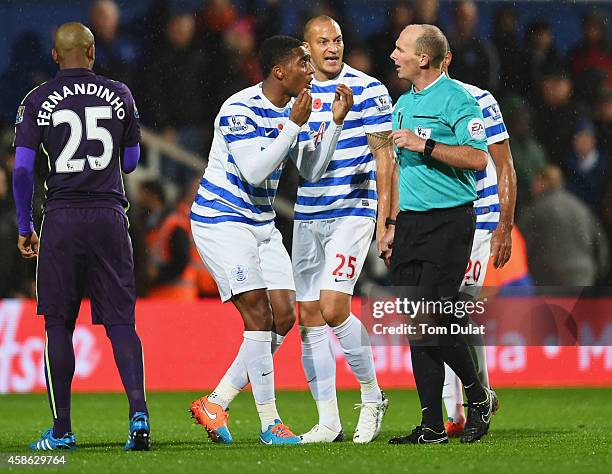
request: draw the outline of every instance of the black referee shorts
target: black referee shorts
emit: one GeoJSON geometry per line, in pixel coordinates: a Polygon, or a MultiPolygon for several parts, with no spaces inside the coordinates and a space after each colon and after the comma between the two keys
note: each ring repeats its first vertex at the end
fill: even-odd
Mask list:
{"type": "Polygon", "coordinates": [[[434,300],[456,298],[468,264],[475,230],[476,218],[472,202],[458,207],[425,211],[402,211],[398,214],[391,263],[391,273],[394,286],[403,287],[421,287],[420,295],[434,300]]]}

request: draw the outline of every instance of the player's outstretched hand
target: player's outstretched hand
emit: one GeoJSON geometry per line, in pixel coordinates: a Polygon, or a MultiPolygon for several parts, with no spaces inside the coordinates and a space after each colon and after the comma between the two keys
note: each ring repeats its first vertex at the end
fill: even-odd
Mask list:
{"type": "Polygon", "coordinates": [[[334,122],[338,125],[342,124],[346,116],[353,105],[353,94],[352,89],[344,84],[339,84],[336,89],[334,101],[332,106],[333,118],[334,122]]]}
{"type": "Polygon", "coordinates": [[[394,237],[395,230],[395,226],[391,224],[387,229],[382,238],[377,244],[378,249],[379,253],[379,257],[383,259],[388,268],[390,268],[390,265],[392,252],[394,237]]]}
{"type": "Polygon", "coordinates": [[[389,137],[395,145],[399,148],[405,148],[411,151],[416,152],[423,153],[425,145],[426,140],[417,136],[415,133],[408,129],[399,129],[392,132],[389,137]]]}
{"type": "Polygon", "coordinates": [[[305,88],[298,95],[292,107],[289,119],[293,122],[301,127],[307,122],[310,116],[312,109],[312,97],[309,90],[305,88]]]}
{"type": "Polygon", "coordinates": [[[22,257],[29,259],[34,258],[38,255],[38,246],[39,240],[37,235],[35,231],[33,233],[26,236],[19,236],[17,245],[22,257]]]}

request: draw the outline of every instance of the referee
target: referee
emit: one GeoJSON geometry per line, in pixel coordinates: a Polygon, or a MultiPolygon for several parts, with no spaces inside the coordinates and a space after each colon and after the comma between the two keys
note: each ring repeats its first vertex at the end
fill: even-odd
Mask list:
{"type": "MultiPolygon", "coordinates": [[[[475,227],[474,203],[476,195],[474,170],[485,170],[487,162],[487,147],[482,113],[476,101],[465,89],[441,72],[441,64],[447,52],[447,41],[440,29],[431,25],[409,25],[400,34],[391,58],[395,62],[399,79],[408,79],[412,84],[412,88],[400,97],[393,112],[393,130],[391,137],[396,147],[398,164],[394,174],[392,196],[396,196],[395,207],[382,243],[382,256],[390,265],[394,285],[409,290],[415,290],[418,297],[446,302],[455,300],[468,263],[475,227]]],[[[479,380],[466,342],[462,335],[447,335],[433,341],[424,335],[419,341],[410,340],[413,371],[422,409],[422,422],[410,435],[391,439],[390,444],[448,443],[442,416],[442,391],[444,380],[444,361],[454,370],[464,385],[468,401],[468,415],[462,442],[467,443],[478,441],[488,430],[493,398],[479,380]]],[[[436,325],[448,327],[455,317],[436,315],[436,325]]]]}

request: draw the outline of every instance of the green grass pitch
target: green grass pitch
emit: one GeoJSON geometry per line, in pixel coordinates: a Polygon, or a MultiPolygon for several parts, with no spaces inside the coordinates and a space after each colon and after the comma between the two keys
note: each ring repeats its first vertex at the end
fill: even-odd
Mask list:
{"type": "MultiPolygon", "coordinates": [[[[141,453],[123,453],[122,448],[127,436],[127,402],[123,394],[76,394],[73,398],[73,427],[78,439],[78,450],[67,454],[67,466],[57,469],[38,466],[37,471],[133,473],[184,472],[211,473],[261,472],[272,473],[308,472],[313,473],[408,472],[417,474],[433,472],[479,472],[495,474],[510,472],[525,474],[533,472],[575,473],[612,472],[612,389],[507,389],[498,391],[501,403],[500,413],[494,417],[490,432],[481,442],[466,446],[453,439],[449,445],[429,446],[389,446],[386,441],[392,436],[410,431],[418,420],[417,396],[414,391],[391,390],[387,392],[390,402],[380,437],[370,445],[356,445],[349,441],[337,444],[277,447],[263,446],[258,443],[259,423],[251,393],[243,393],[231,404],[230,427],[236,443],[231,446],[212,445],[201,427],[192,424],[186,409],[198,393],[151,393],[148,400],[151,417],[153,451],[141,453]]],[[[45,395],[0,395],[0,453],[30,453],[24,447],[49,426],[50,415],[45,395]]],[[[278,408],[285,422],[297,433],[308,430],[316,420],[315,407],[308,392],[278,392],[277,397],[278,408]]],[[[338,396],[345,433],[350,440],[358,415],[352,406],[360,400],[357,391],[341,391],[338,396]]],[[[23,467],[12,467],[13,472],[31,470],[23,467]]]]}

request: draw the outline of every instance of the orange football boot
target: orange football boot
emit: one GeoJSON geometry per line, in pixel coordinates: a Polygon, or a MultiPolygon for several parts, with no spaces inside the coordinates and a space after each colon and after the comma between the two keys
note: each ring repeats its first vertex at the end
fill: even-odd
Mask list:
{"type": "Polygon", "coordinates": [[[197,424],[201,424],[206,430],[211,440],[216,443],[229,444],[233,444],[233,439],[227,425],[229,413],[219,405],[208,400],[207,395],[194,401],[190,407],[190,411],[197,424]]]}

